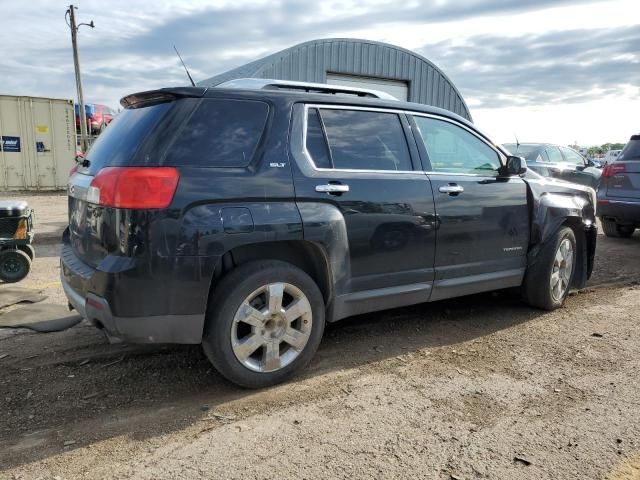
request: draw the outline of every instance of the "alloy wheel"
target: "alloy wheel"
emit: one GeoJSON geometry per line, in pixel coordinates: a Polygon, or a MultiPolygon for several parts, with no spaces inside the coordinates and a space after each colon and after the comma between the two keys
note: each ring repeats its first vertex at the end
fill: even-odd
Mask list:
{"type": "Polygon", "coordinates": [[[564,238],[557,249],[554,259],[550,279],[551,294],[555,300],[561,300],[568,290],[573,269],[574,253],[574,249],[570,239],[564,238]]]}
{"type": "Polygon", "coordinates": [[[258,372],[273,372],[285,367],[298,357],[308,342],[312,328],[312,312],[310,303],[302,291],[293,285],[286,283],[273,283],[263,286],[251,293],[242,303],[235,314],[231,329],[231,342],[233,351],[239,362],[249,369],[258,372]]]}

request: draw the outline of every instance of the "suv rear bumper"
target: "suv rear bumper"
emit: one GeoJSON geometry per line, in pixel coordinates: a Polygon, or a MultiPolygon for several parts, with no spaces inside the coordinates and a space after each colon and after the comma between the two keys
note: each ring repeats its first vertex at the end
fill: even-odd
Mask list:
{"type": "Polygon", "coordinates": [[[117,300],[119,305],[137,303],[132,311],[139,312],[142,308],[148,311],[153,308],[145,298],[144,292],[140,290],[141,283],[145,285],[145,290],[152,290],[166,297],[175,295],[180,296],[184,292],[176,291],[174,284],[161,277],[129,280],[122,272],[109,273],[95,269],[84,263],[76,256],[71,247],[63,238],[61,257],[61,283],[70,305],[83,317],[105,332],[112,342],[199,344],[202,338],[205,317],[205,313],[165,314],[156,310],[153,315],[136,314],[124,316],[114,314],[113,304],[117,300]],[[123,300],[124,294],[115,292],[129,292],[123,300]]]}
{"type": "Polygon", "coordinates": [[[597,213],[600,218],[605,218],[614,220],[618,223],[640,225],[640,201],[628,200],[612,200],[607,198],[598,200],[597,213]]]}
{"type": "Polygon", "coordinates": [[[110,342],[147,343],[164,343],[197,344],[201,343],[204,320],[203,315],[171,315],[128,317],[122,317],[114,316],[107,300],[92,293],[83,294],[72,288],[61,272],[61,281],[66,296],[70,304],[80,315],[105,332],[110,342]]]}

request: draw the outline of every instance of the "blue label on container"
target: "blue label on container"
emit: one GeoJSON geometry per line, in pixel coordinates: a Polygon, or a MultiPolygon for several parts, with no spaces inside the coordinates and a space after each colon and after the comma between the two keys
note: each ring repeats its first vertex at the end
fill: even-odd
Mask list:
{"type": "Polygon", "coordinates": [[[36,148],[38,153],[42,153],[46,151],[45,150],[44,142],[38,141],[36,143],[36,148]]]}
{"type": "Polygon", "coordinates": [[[21,152],[21,146],[20,137],[10,136],[2,136],[2,150],[5,152],[21,152]]]}

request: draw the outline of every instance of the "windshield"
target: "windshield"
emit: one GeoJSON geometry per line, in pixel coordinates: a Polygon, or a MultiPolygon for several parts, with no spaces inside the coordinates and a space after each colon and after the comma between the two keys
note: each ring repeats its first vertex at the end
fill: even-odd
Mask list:
{"type": "Polygon", "coordinates": [[[621,153],[617,156],[616,161],[640,160],[640,135],[634,135],[624,148],[621,153]]]}

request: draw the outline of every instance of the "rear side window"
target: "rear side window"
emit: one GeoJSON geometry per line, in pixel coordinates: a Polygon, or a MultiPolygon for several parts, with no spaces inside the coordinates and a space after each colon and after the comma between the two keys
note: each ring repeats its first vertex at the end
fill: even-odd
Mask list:
{"type": "Polygon", "coordinates": [[[332,165],[329,152],[323,130],[322,122],[318,110],[314,108],[309,110],[307,120],[306,147],[315,164],[319,168],[332,168],[332,165]]]}
{"type": "Polygon", "coordinates": [[[100,134],[87,153],[86,157],[90,162],[90,172],[95,173],[105,166],[124,166],[132,164],[134,156],[139,147],[147,136],[171,108],[173,103],[169,102],[135,109],[126,109],[114,118],[105,131],[100,134]]]}
{"type": "Polygon", "coordinates": [[[553,163],[563,163],[563,158],[561,153],[558,147],[548,147],[546,150],[547,153],[549,158],[549,161],[553,163]]]}
{"type": "Polygon", "coordinates": [[[314,118],[313,109],[309,112],[307,136],[307,147],[317,167],[327,163],[324,157],[318,125],[323,126],[329,148],[330,162],[335,169],[375,170],[386,171],[413,170],[406,139],[400,119],[397,114],[391,113],[324,108],[319,110],[319,117],[314,118]],[[314,141],[317,145],[313,146],[314,141]]]}
{"type": "Polygon", "coordinates": [[[550,160],[546,150],[541,150],[541,152],[539,156],[540,157],[542,162],[550,163],[550,160]]]}
{"type": "Polygon", "coordinates": [[[267,104],[259,101],[224,99],[204,99],[190,118],[167,153],[163,165],[174,166],[190,165],[208,167],[247,167],[251,161],[261,138],[267,121],[269,109],[267,104]]]}
{"type": "Polygon", "coordinates": [[[582,156],[581,156],[576,152],[569,148],[561,147],[561,149],[568,163],[573,164],[579,166],[584,166],[585,162],[582,156]]]}

